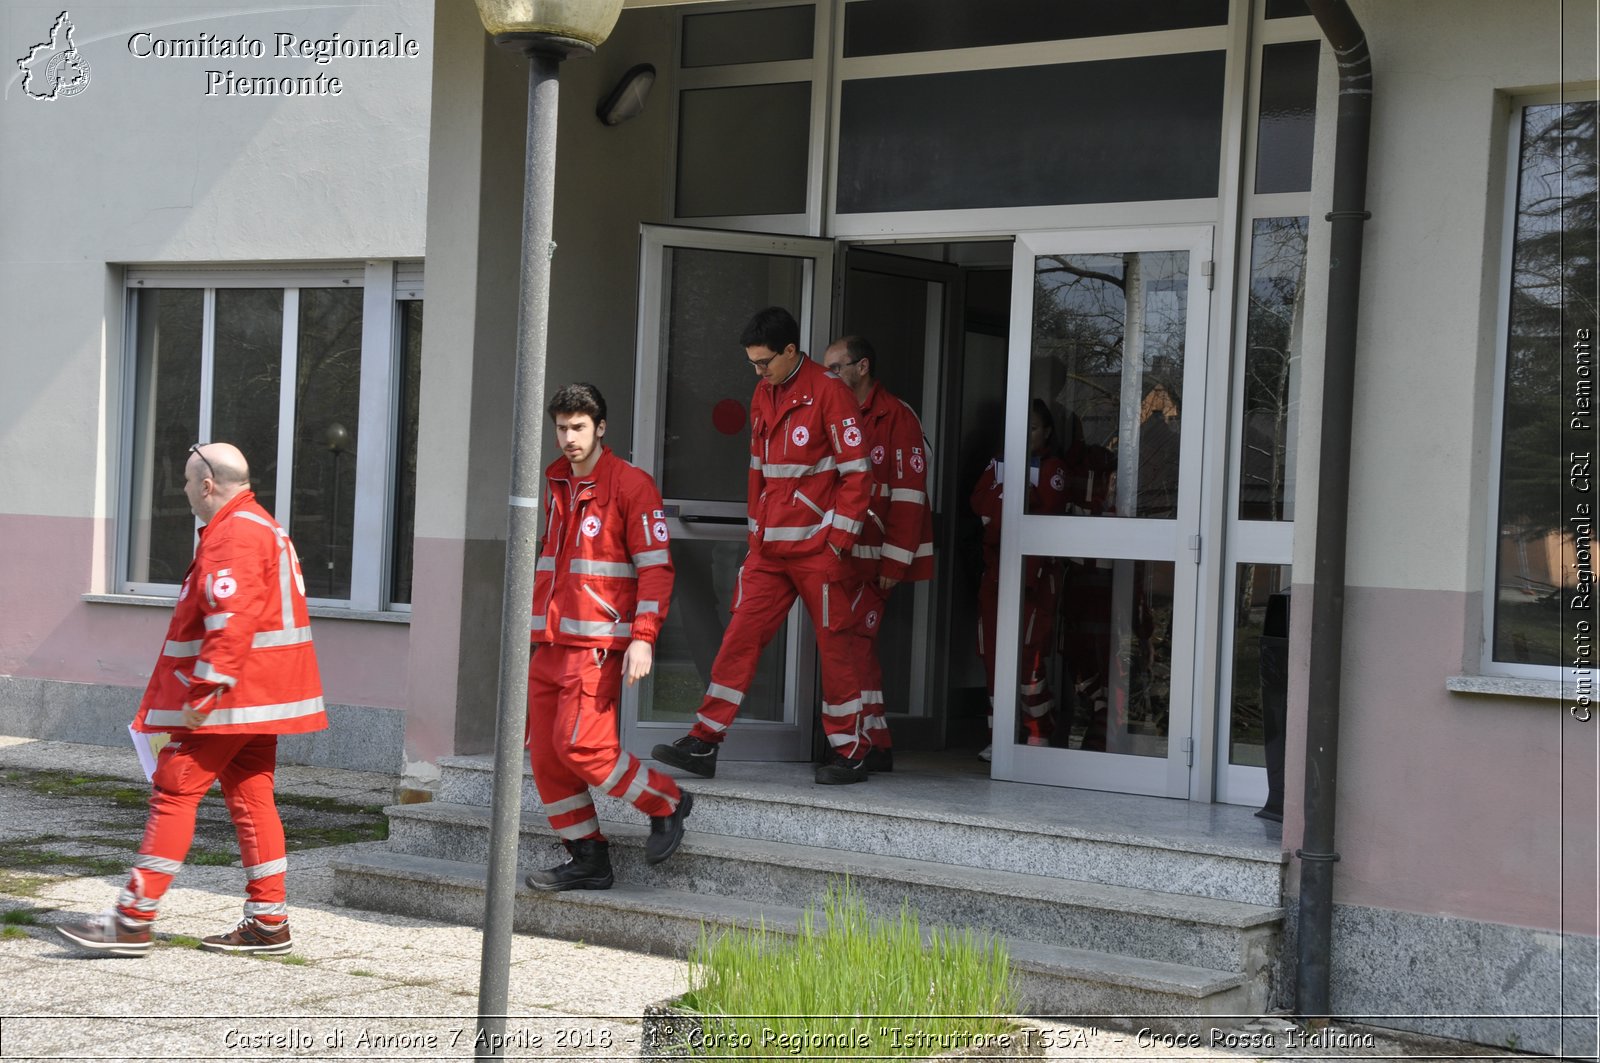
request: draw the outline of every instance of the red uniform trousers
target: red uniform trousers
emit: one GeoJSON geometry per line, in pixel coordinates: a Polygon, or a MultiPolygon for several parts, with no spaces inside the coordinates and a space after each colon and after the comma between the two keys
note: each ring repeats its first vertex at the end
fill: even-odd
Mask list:
{"type": "Polygon", "coordinates": [[[712,668],[711,681],[689,734],[710,743],[720,743],[736,714],[756,672],[761,652],[779,629],[796,596],[804,602],[815,631],[820,662],[823,700],[823,729],[834,752],[851,759],[864,758],[869,744],[863,732],[861,692],[856,660],[861,648],[852,603],[860,584],[845,561],[826,548],[818,554],[774,558],[758,552],[750,553],[742,566],[731,618],[712,668]]]}
{"type": "Polygon", "coordinates": [[[629,802],[649,817],[667,816],[676,810],[681,792],[674,779],[645,766],[638,758],[620,749],[616,711],[622,682],[623,652],[545,642],[536,646],[530,664],[527,743],[537,790],[552,828],[564,840],[602,837],[589,788],[593,786],[629,802]]]}
{"type": "Polygon", "coordinates": [[[152,783],[149,818],[128,884],[119,896],[116,909],[128,919],[154,920],[161,899],[180,869],[191,846],[199,803],[214,782],[220,779],[224,801],[234,825],[248,884],[244,915],[270,923],[287,918],[285,879],[287,866],[284,831],[273,799],[277,734],[201,733],[177,737],[161,749],[152,783]]]}
{"type": "Polygon", "coordinates": [[[878,652],[878,640],[890,593],[880,589],[873,579],[863,584],[855,602],[857,622],[855,631],[861,643],[856,662],[860,678],[863,732],[871,748],[885,750],[892,748],[892,738],[885,716],[881,662],[878,652]]]}
{"type": "MultiPolygon", "coordinates": [[[[1053,730],[1055,700],[1048,683],[1046,671],[1052,640],[1057,601],[1059,575],[1048,569],[1024,589],[1022,628],[1019,634],[1019,718],[1029,744],[1045,744],[1053,730]]],[[[980,622],[978,634],[979,652],[984,664],[990,705],[989,723],[992,734],[995,679],[995,637],[998,609],[998,576],[986,571],[979,590],[980,622]]]]}

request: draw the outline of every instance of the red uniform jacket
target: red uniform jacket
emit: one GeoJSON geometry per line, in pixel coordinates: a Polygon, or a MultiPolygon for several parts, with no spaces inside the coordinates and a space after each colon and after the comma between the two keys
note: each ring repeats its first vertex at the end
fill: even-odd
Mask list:
{"type": "Polygon", "coordinates": [[[777,557],[814,555],[830,545],[846,555],[862,532],[870,501],[871,483],[865,436],[853,394],[836,376],[805,356],[788,381],[775,385],[764,381],[756,386],[751,405],[752,426],[748,513],[751,550],[777,557]]]}
{"type": "Polygon", "coordinates": [[[182,585],[163,649],[135,718],[136,731],[188,733],[181,717],[186,703],[207,713],[199,732],[214,733],[288,734],[318,731],[327,727],[299,560],[286,533],[246,490],[225,505],[200,532],[200,543],[182,585]]]}
{"type": "Polygon", "coordinates": [[[875,381],[860,411],[865,426],[874,487],[869,516],[862,535],[854,547],[857,570],[863,579],[874,580],[881,574],[899,582],[928,580],[933,574],[932,543],[932,516],[927,484],[930,454],[919,419],[909,406],[875,381]]]}
{"type": "MultiPolygon", "coordinates": [[[[998,581],[998,562],[1003,491],[1007,478],[1003,460],[993,459],[980,478],[971,496],[971,507],[983,523],[983,548],[985,564],[984,579],[998,581]]],[[[1065,512],[1068,478],[1065,466],[1055,456],[1030,460],[1024,509],[1026,514],[1057,515],[1065,512]]],[[[1025,572],[1025,586],[1031,586],[1045,573],[1043,563],[1029,567],[1025,572]]]]}
{"type": "Polygon", "coordinates": [[[532,641],[623,650],[633,638],[654,644],[667,611],[674,578],[662,501],[652,477],[604,448],[596,467],[573,488],[571,462],[563,456],[548,466],[547,525],[537,564],[531,621],[532,641]]]}

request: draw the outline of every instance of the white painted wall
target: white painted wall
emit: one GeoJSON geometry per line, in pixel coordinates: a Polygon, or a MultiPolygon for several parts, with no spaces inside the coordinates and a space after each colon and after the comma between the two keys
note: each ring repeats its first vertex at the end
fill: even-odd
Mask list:
{"type": "Polygon", "coordinates": [[[190,2],[142,5],[93,0],[71,5],[75,45],[90,67],[90,84],[78,95],[46,102],[26,97],[13,61],[48,36],[62,4],[14,0],[0,14],[0,152],[0,376],[0,509],[7,513],[83,517],[108,515],[116,467],[101,468],[103,456],[115,455],[123,357],[120,332],[121,298],[107,264],[420,257],[423,253],[433,0],[382,0],[357,6],[325,0],[269,7],[190,2]],[[325,65],[272,57],[277,31],[313,38],[406,36],[420,43],[417,59],[336,58],[325,65]],[[206,69],[230,69],[253,76],[338,75],[344,88],[339,97],[206,97],[206,69]],[[240,36],[265,39],[267,59],[135,58],[127,43],[140,30],[158,37],[240,36]]]}

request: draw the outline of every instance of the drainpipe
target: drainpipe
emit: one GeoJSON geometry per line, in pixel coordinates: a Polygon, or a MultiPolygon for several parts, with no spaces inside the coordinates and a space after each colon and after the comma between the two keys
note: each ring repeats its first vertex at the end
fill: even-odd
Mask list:
{"type": "Polygon", "coordinates": [[[1301,860],[1296,1010],[1303,1017],[1329,1016],[1333,865],[1340,857],[1334,847],[1338,732],[1355,360],[1364,221],[1371,217],[1365,206],[1372,94],[1371,62],[1364,33],[1345,0],[1306,0],[1338,60],[1339,89],[1332,211],[1325,216],[1331,225],[1324,385],[1319,463],[1306,744],[1303,847],[1294,854],[1301,860]]]}

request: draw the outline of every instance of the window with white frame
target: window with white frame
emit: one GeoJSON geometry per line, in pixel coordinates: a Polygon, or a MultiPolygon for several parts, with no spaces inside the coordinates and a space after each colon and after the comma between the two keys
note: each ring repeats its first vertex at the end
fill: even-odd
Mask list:
{"type": "MultiPolygon", "coordinates": [[[[1518,99],[1511,110],[1506,246],[1496,401],[1495,454],[1484,663],[1490,673],[1555,677],[1559,666],[1570,657],[1563,635],[1571,635],[1582,570],[1592,571],[1589,535],[1572,522],[1570,455],[1595,453],[1595,418],[1579,408],[1592,410],[1596,319],[1596,101],[1590,99],[1518,99]]],[[[1592,604],[1576,617],[1593,622],[1592,604]]]]}
{"type": "Polygon", "coordinates": [[[296,540],[310,600],[362,609],[405,608],[409,602],[422,312],[420,263],[374,262],[341,266],[212,269],[133,268],[127,271],[129,357],[132,369],[121,554],[122,590],[139,593],[174,594],[192,556],[195,526],[183,489],[188,448],[193,442],[224,441],[239,445],[251,467],[251,490],[296,540]]]}

